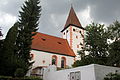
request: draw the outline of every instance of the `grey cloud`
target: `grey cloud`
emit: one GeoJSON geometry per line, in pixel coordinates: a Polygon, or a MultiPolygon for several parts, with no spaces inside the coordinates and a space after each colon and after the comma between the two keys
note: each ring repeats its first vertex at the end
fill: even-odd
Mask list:
{"type": "Polygon", "coordinates": [[[83,10],[87,7],[89,6],[90,8],[90,15],[94,20],[96,22],[103,22],[109,24],[111,24],[114,20],[118,19],[116,20],[120,20],[120,14],[119,16],[120,10],[120,0],[74,0],[73,3],[77,11],[79,11],[83,10]]]}
{"type": "MultiPolygon", "coordinates": [[[[37,31],[41,32],[57,36],[60,36],[60,32],[63,28],[68,15],[68,13],[70,9],[70,5],[71,5],[69,1],[70,0],[41,0],[42,10],[40,20],[39,30],[37,31]],[[51,16],[54,15],[54,21],[51,16]]],[[[94,21],[95,22],[99,22],[97,23],[101,22],[109,24],[111,24],[115,19],[120,20],[120,13],[119,15],[120,11],[120,0],[71,0],[71,1],[76,12],[76,13],[81,12],[84,10],[89,6],[90,8],[90,16],[94,21]]],[[[13,15],[18,16],[18,12],[20,8],[20,5],[21,7],[24,0],[5,0],[8,1],[8,4],[1,7],[0,5],[0,11],[4,11],[5,12],[13,15]]]]}
{"type": "Polygon", "coordinates": [[[11,14],[12,15],[18,16],[18,10],[19,12],[21,5],[22,7],[22,3],[26,0],[2,0],[7,2],[5,3],[7,4],[5,4],[0,7],[0,11],[11,14]]]}
{"type": "Polygon", "coordinates": [[[93,4],[92,2],[90,3],[91,13],[90,14],[92,18],[93,16],[94,20],[94,21],[103,22],[108,23],[106,24],[111,24],[114,20],[118,19],[119,20],[120,19],[119,15],[120,17],[119,12],[120,14],[120,8],[119,10],[120,6],[119,3],[120,5],[120,0],[93,0],[93,4]]]}
{"type": "MultiPolygon", "coordinates": [[[[120,9],[120,0],[71,0],[71,1],[76,12],[81,12],[87,8],[89,5],[90,9],[90,16],[93,20],[95,22],[99,22],[97,23],[101,22],[105,23],[110,24],[115,20],[118,19],[116,20],[120,20],[120,16],[119,15],[120,11],[119,7],[120,9]]],[[[70,9],[70,2],[67,0],[53,0],[51,1],[45,0],[47,6],[42,9],[46,8],[45,13],[47,12],[49,15],[53,14],[57,15],[56,21],[65,21],[63,22],[61,22],[63,28],[63,26],[64,26],[66,18],[67,18],[69,9],[70,9]],[[65,15],[65,17],[63,18],[57,17],[61,15],[65,15]],[[59,20],[57,19],[60,18],[59,20]]],[[[52,33],[57,30],[53,27],[54,25],[48,24],[49,26],[51,25],[51,28],[54,29],[50,31],[54,31],[52,33]]],[[[56,35],[59,35],[59,32],[57,32],[56,35]]],[[[46,28],[47,30],[47,26],[46,24],[46,28]]],[[[49,23],[52,21],[48,20],[50,21],[49,23]]],[[[57,26],[60,27],[61,27],[61,26],[57,26]]],[[[47,17],[46,19],[48,19],[47,17]]],[[[60,29],[62,28],[58,28],[60,29]]]]}

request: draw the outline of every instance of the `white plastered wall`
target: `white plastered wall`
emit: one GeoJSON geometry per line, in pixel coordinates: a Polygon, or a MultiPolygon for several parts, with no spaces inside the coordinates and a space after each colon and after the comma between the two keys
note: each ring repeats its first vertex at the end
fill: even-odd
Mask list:
{"type": "Polygon", "coordinates": [[[75,29],[75,31],[72,32],[72,38],[74,38],[72,39],[73,41],[72,41],[72,45],[73,47],[72,48],[73,48],[73,50],[77,56],[76,59],[80,59],[80,56],[78,55],[78,51],[82,50],[82,47],[84,47],[84,42],[83,42],[84,37],[81,35],[82,34],[84,35],[83,29],[82,29],[72,26],[73,29],[75,29]],[[75,37],[77,36],[78,38],[75,37]],[[77,47],[78,45],[79,47],[77,47]],[[81,31],[81,34],[80,31],[81,31]],[[82,43],[80,44],[80,43],[82,43]],[[81,44],[82,44],[82,45],[81,44]]]}
{"type": "Polygon", "coordinates": [[[63,39],[67,39],[67,40],[70,46],[70,27],[69,27],[63,31],[62,36],[63,34],[63,39]],[[67,33],[67,31],[68,31],[68,32],[67,33]]]}
{"type": "MultiPolygon", "coordinates": [[[[49,69],[49,68],[45,70],[44,77],[44,79],[42,80],[71,80],[70,77],[71,76],[70,73],[72,72],[76,73],[74,72],[80,72],[80,80],[95,80],[94,67],[93,65],[87,65],[89,66],[84,66],[71,69],[67,69],[58,71],[53,71],[49,69]]],[[[74,80],[76,79],[71,79],[74,80]]]]}
{"type": "MultiPolygon", "coordinates": [[[[92,65],[88,65],[75,68],[71,69],[67,69],[58,71],[55,71],[55,69],[49,68],[45,69],[45,74],[44,72],[43,80],[77,80],[75,79],[70,79],[70,75],[71,77],[70,73],[73,72],[74,72],[74,73],[79,71],[80,72],[79,76],[80,74],[80,79],[78,80],[104,80],[104,77],[106,77],[106,75],[112,72],[113,73],[115,73],[116,69],[117,70],[119,74],[120,72],[120,68],[113,67],[100,65],[94,64],[90,64],[92,65]]],[[[75,74],[74,76],[76,76],[75,74]]]]}
{"type": "Polygon", "coordinates": [[[43,66],[47,66],[51,65],[52,61],[52,56],[55,55],[57,56],[57,67],[61,67],[61,58],[64,57],[66,58],[66,65],[70,67],[71,67],[71,66],[74,62],[74,57],[62,55],[52,53],[40,51],[34,50],[33,51],[32,49],[31,54],[35,55],[34,56],[32,61],[35,61],[33,65],[33,67],[43,66]],[[45,61],[44,63],[42,62],[45,61]]]}
{"type": "Polygon", "coordinates": [[[84,36],[84,30],[80,28],[74,27],[74,26],[69,26],[68,28],[63,31],[63,38],[68,40],[67,40],[71,48],[73,49],[74,53],[76,54],[76,60],[80,59],[80,56],[78,55],[78,51],[80,51],[82,49],[82,47],[84,47],[84,37],[83,36],[84,36]],[[72,45],[69,43],[72,42],[72,45]],[[75,31],[72,30],[75,29],[75,31]],[[80,31],[82,32],[80,33],[80,31]],[[82,46],[81,44],[83,44],[82,46]],[[77,46],[79,46],[78,48],[77,46]],[[77,39],[76,36],[77,36],[77,39]],[[71,41],[71,40],[73,40],[71,41]],[[82,43],[80,44],[80,43],[82,43]],[[68,31],[68,32],[67,31],[68,31]],[[82,35],[81,35],[82,34],[82,35]],[[82,35],[83,35],[83,36],[82,35]]]}

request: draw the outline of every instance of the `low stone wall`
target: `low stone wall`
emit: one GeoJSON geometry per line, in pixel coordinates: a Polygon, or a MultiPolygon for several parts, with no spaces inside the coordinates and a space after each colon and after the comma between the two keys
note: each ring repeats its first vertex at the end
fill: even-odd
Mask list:
{"type": "Polygon", "coordinates": [[[117,70],[119,72],[120,72],[120,68],[106,66],[94,64],[90,64],[92,65],[83,66],[75,68],[62,70],[58,71],[56,71],[56,67],[55,66],[51,66],[45,69],[44,71],[43,80],[103,80],[106,75],[111,72],[113,72],[113,73],[117,70]]]}

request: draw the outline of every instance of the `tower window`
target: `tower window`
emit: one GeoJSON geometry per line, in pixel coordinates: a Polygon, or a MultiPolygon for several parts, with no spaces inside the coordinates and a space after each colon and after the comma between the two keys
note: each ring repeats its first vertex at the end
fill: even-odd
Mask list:
{"type": "Polygon", "coordinates": [[[75,29],[72,30],[75,31],[75,29]]]}
{"type": "Polygon", "coordinates": [[[42,61],[44,65],[45,61],[45,60],[42,61]]]}
{"type": "Polygon", "coordinates": [[[79,48],[79,45],[77,45],[77,48],[79,48]]]}
{"type": "Polygon", "coordinates": [[[79,31],[80,33],[82,32],[80,31],[79,31]]]}
{"type": "Polygon", "coordinates": [[[65,36],[65,31],[64,34],[65,36]]]}
{"type": "Polygon", "coordinates": [[[75,37],[78,39],[78,36],[75,37]]]}
{"type": "Polygon", "coordinates": [[[68,30],[65,32],[68,33],[68,30]]]}

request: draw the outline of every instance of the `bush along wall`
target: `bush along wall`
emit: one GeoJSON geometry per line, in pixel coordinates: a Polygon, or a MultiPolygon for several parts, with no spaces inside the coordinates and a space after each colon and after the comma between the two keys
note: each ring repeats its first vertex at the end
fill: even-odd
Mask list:
{"type": "Polygon", "coordinates": [[[115,73],[110,73],[107,75],[106,76],[104,79],[105,80],[120,80],[120,73],[119,75],[116,71],[115,73]]]}
{"type": "Polygon", "coordinates": [[[33,76],[29,77],[23,77],[19,78],[17,77],[13,78],[9,76],[0,76],[0,80],[43,80],[39,77],[31,77],[33,76]]]}

